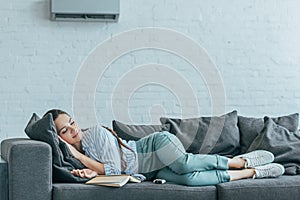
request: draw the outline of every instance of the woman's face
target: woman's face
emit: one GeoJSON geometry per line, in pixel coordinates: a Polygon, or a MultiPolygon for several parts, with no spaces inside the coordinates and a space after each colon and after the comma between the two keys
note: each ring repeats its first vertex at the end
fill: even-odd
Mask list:
{"type": "Polygon", "coordinates": [[[68,143],[74,145],[72,144],[80,143],[80,142],[82,138],[82,134],[81,130],[74,120],[69,116],[66,114],[60,114],[55,120],[54,122],[56,127],[57,132],[61,138],[67,142],[68,143]]]}

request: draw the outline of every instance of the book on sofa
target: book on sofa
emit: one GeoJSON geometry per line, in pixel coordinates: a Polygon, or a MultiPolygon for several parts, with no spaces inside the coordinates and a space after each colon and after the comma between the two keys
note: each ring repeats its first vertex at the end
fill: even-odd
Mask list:
{"type": "Polygon", "coordinates": [[[97,185],[115,187],[121,187],[125,185],[125,184],[129,182],[135,183],[139,183],[142,181],[131,175],[122,174],[124,175],[99,175],[86,182],[86,184],[97,185]]]}

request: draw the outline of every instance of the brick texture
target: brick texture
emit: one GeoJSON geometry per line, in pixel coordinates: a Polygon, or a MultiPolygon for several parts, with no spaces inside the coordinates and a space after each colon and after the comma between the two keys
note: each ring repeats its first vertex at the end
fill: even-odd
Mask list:
{"type": "MultiPolygon", "coordinates": [[[[251,0],[246,1],[234,0],[193,0],[189,1],[179,0],[157,0],[149,1],[131,0],[121,1],[121,15],[118,23],[80,22],[54,22],[49,20],[49,1],[29,0],[20,0],[8,1],[0,0],[0,103],[1,107],[0,118],[0,140],[11,137],[25,137],[24,128],[32,113],[37,112],[40,116],[48,109],[56,107],[64,109],[72,114],[76,112],[73,105],[73,93],[79,71],[94,50],[106,40],[128,30],[146,27],[158,27],[176,31],[190,38],[206,51],[218,70],[226,98],[223,105],[212,105],[212,98],[222,98],[218,96],[211,97],[210,89],[218,89],[216,85],[207,83],[205,78],[188,61],[173,53],[157,49],[146,49],[134,50],[113,60],[99,78],[93,94],[85,94],[86,85],[80,86],[83,92],[80,96],[81,109],[88,108],[94,111],[91,116],[79,117],[83,126],[88,126],[95,114],[99,123],[111,126],[111,120],[115,119],[129,123],[137,123],[141,124],[158,123],[161,115],[190,117],[200,115],[211,115],[214,107],[227,112],[235,109],[243,116],[283,115],[300,111],[300,30],[299,26],[300,16],[300,0],[267,0],[263,1],[251,0]],[[136,70],[141,66],[150,64],[157,66],[153,71],[146,73],[136,70]],[[166,66],[182,78],[176,80],[167,73],[162,66],[166,66]],[[137,85],[122,81],[126,76],[140,81],[137,85]],[[93,96],[95,100],[92,105],[87,105],[87,100],[93,96]],[[164,85],[162,80],[167,80],[169,85],[164,85]]],[[[100,53],[99,58],[106,59],[113,49],[100,53]]],[[[87,85],[90,80],[86,77],[87,85]]]]}

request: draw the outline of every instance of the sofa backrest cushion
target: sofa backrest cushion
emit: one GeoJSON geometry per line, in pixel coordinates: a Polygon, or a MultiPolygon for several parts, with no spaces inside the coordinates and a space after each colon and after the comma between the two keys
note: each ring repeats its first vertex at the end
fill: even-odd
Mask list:
{"type": "Polygon", "coordinates": [[[300,174],[300,134],[297,130],[294,132],[290,131],[286,128],[277,124],[272,118],[265,117],[262,131],[260,132],[250,145],[248,152],[260,149],[268,150],[274,154],[275,158],[274,162],[283,164],[285,168],[285,173],[291,175],[300,174]]]}
{"type": "Polygon", "coordinates": [[[129,140],[135,140],[135,141],[152,133],[160,131],[169,131],[170,127],[171,126],[167,124],[163,125],[132,125],[126,124],[116,120],[113,120],[112,123],[113,129],[118,135],[121,138],[128,141],[129,140]]]}
{"type": "Polygon", "coordinates": [[[160,120],[162,124],[170,124],[170,132],[176,135],[181,141],[186,149],[186,151],[191,153],[210,154],[215,154],[233,156],[239,153],[239,131],[237,125],[237,111],[233,111],[222,116],[203,117],[183,119],[177,118],[173,118],[161,117],[160,120]]]}
{"type": "MultiPolygon", "coordinates": [[[[238,125],[240,133],[240,139],[241,153],[246,153],[250,145],[262,130],[264,126],[264,122],[263,118],[259,118],[249,117],[238,116],[238,125]]],[[[272,117],[272,120],[277,124],[284,127],[288,130],[292,132],[294,132],[298,129],[299,119],[299,115],[298,113],[294,113],[286,116],[274,117],[272,117]]]]}

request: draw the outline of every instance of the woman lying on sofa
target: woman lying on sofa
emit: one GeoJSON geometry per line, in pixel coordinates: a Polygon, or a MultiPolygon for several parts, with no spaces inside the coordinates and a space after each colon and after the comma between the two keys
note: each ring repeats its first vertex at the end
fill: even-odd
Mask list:
{"type": "Polygon", "coordinates": [[[156,178],[166,179],[168,181],[179,184],[192,186],[215,185],[221,183],[247,178],[273,178],[281,176],[284,172],[284,166],[273,162],[275,156],[270,152],[262,150],[255,151],[232,158],[216,155],[208,155],[187,153],[178,138],[174,135],[165,131],[157,132],[142,138],[137,141],[126,141],[119,138],[115,132],[109,128],[98,125],[82,131],[69,114],[61,110],[54,109],[48,111],[45,115],[51,113],[60,139],[66,143],[74,157],[81,161],[87,167],[84,169],[75,169],[70,173],[83,178],[91,178],[99,174],[111,175],[124,173],[129,174],[140,174],[148,180],[156,178]]]}

